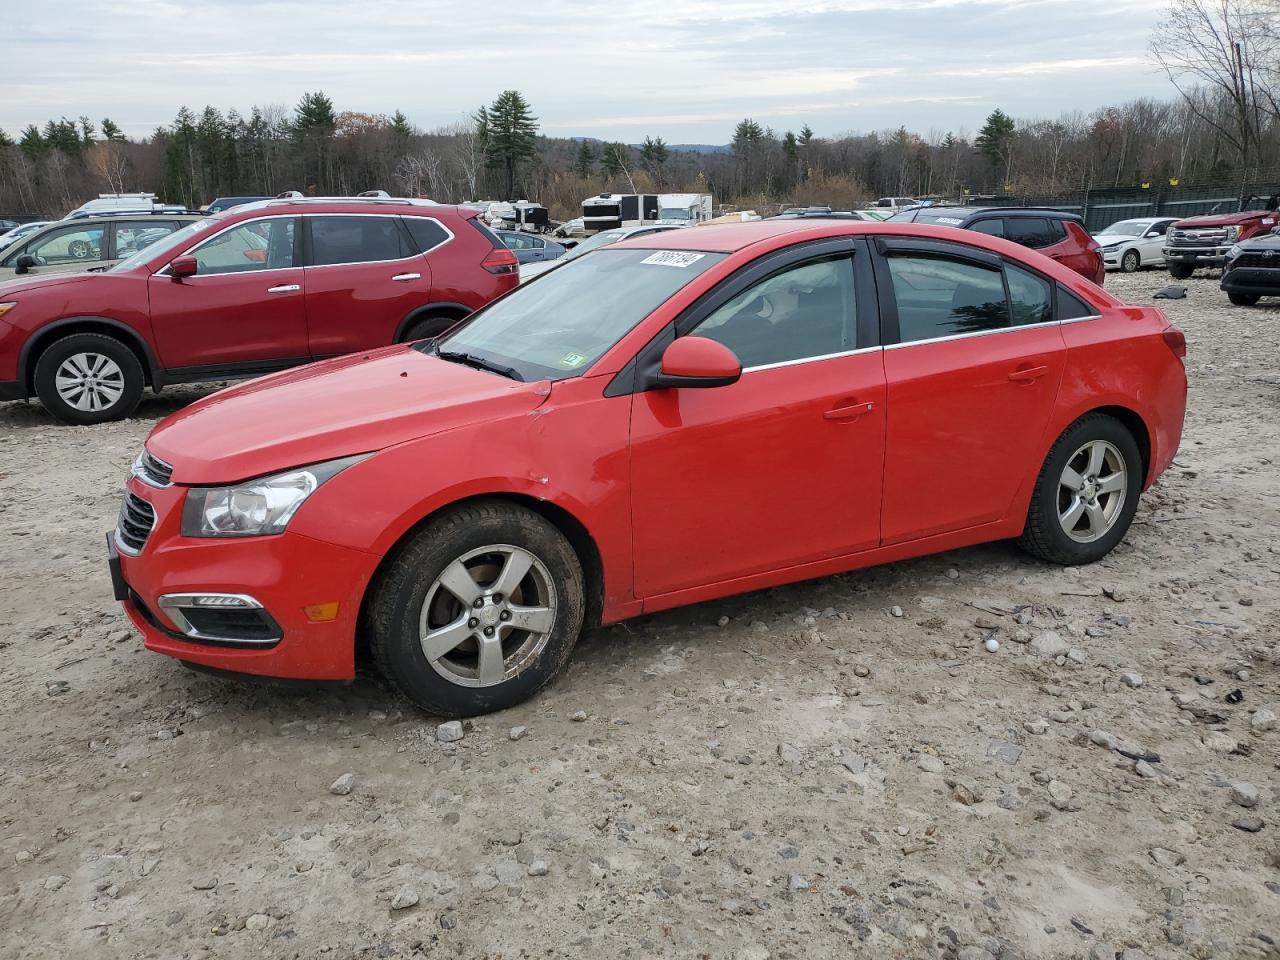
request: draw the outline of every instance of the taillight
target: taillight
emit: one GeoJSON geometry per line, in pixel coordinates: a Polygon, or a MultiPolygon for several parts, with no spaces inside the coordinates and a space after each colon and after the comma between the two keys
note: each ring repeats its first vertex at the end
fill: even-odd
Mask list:
{"type": "Polygon", "coordinates": [[[518,260],[514,253],[504,247],[500,249],[493,249],[484,259],[481,264],[488,272],[499,275],[516,273],[518,269],[518,260]]]}
{"type": "Polygon", "coordinates": [[[1172,326],[1163,331],[1163,337],[1164,341],[1169,348],[1179,360],[1184,360],[1187,352],[1186,339],[1184,333],[1178,328],[1172,326]]]}

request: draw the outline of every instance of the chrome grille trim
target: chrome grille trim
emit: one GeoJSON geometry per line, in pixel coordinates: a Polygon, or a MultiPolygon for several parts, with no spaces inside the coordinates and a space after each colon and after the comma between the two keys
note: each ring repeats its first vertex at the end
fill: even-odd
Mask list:
{"type": "Polygon", "coordinates": [[[160,489],[166,488],[172,485],[172,477],[173,467],[169,464],[152,455],[144,448],[135,460],[131,469],[132,474],[146,485],[160,489]]]}
{"type": "Polygon", "coordinates": [[[117,526],[114,535],[116,546],[121,552],[131,556],[137,556],[145,546],[154,528],[156,521],[156,514],[151,504],[131,492],[127,491],[120,509],[117,526]]]}

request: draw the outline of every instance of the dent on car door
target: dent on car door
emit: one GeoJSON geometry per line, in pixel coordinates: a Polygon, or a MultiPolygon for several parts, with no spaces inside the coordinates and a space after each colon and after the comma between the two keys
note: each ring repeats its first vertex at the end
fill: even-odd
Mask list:
{"type": "Polygon", "coordinates": [[[885,545],[1004,520],[1019,490],[1038,472],[1043,438],[1055,402],[1065,360],[1063,340],[1054,316],[1054,283],[1035,272],[985,254],[940,244],[901,241],[887,246],[877,265],[885,322],[885,368],[890,412],[886,443],[883,522],[885,545]]]}
{"type": "MultiPolygon", "coordinates": [[[[858,318],[876,311],[865,247],[856,273],[848,240],[823,255],[793,254],[771,267],[759,266],[724,285],[717,301],[706,302],[676,323],[676,332],[718,340],[736,354],[744,367],[740,381],[719,387],[650,389],[632,397],[631,456],[636,594],[648,598],[856,552],[878,546],[885,418],[883,367],[879,348],[859,349],[858,318]]],[[[656,358],[671,336],[649,348],[656,358]]]]}

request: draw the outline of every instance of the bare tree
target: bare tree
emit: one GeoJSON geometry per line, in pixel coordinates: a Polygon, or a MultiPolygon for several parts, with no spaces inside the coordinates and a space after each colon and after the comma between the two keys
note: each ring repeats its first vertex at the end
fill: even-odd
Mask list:
{"type": "Polygon", "coordinates": [[[126,193],[126,178],[128,171],[128,161],[124,148],[120,143],[112,141],[95,141],[89,149],[87,155],[87,166],[90,173],[106,183],[111,193],[126,193]]]}

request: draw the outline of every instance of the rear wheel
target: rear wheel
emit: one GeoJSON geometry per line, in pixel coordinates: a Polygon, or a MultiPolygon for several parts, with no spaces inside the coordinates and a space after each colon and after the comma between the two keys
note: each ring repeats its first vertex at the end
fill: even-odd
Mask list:
{"type": "Polygon", "coordinates": [[[1142,485],[1142,459],[1136,442],[1127,427],[1106,414],[1089,414],[1072,424],[1052,447],[1042,467],[1032,497],[1025,528],[1018,545],[1046,561],[1068,565],[1092,563],[1107,555],[1123,538],[1133,519],[1142,485]]]}
{"type": "Polygon", "coordinates": [[[436,337],[443,333],[456,323],[457,319],[453,317],[440,315],[433,315],[413,321],[408,327],[401,342],[409,342],[436,337]]]}
{"type": "Polygon", "coordinates": [[[426,524],[391,562],[371,601],[371,647],[377,667],[408,697],[431,714],[468,717],[506,708],[529,698],[563,668],[583,626],[585,592],[582,568],[573,548],[555,526],[536,513],[512,504],[493,501],[470,504],[450,511],[426,524]]]}
{"type": "Polygon", "coordinates": [[[1168,268],[1172,278],[1177,279],[1188,279],[1194,274],[1194,266],[1186,264],[1174,264],[1170,263],[1168,268]]]}
{"type": "Polygon", "coordinates": [[[144,373],[139,360],[128,346],[113,337],[92,333],[79,333],[57,340],[40,355],[34,371],[35,392],[49,413],[68,424],[87,425],[124,419],[137,408],[144,385],[144,373]]]}
{"type": "Polygon", "coordinates": [[[1228,297],[1232,304],[1238,306],[1250,307],[1256,305],[1259,301],[1261,295],[1251,293],[1229,292],[1228,297]]]}
{"type": "Polygon", "coordinates": [[[1135,250],[1129,250],[1122,257],[1120,266],[1122,271],[1126,273],[1134,273],[1140,268],[1140,254],[1135,250]]]}

